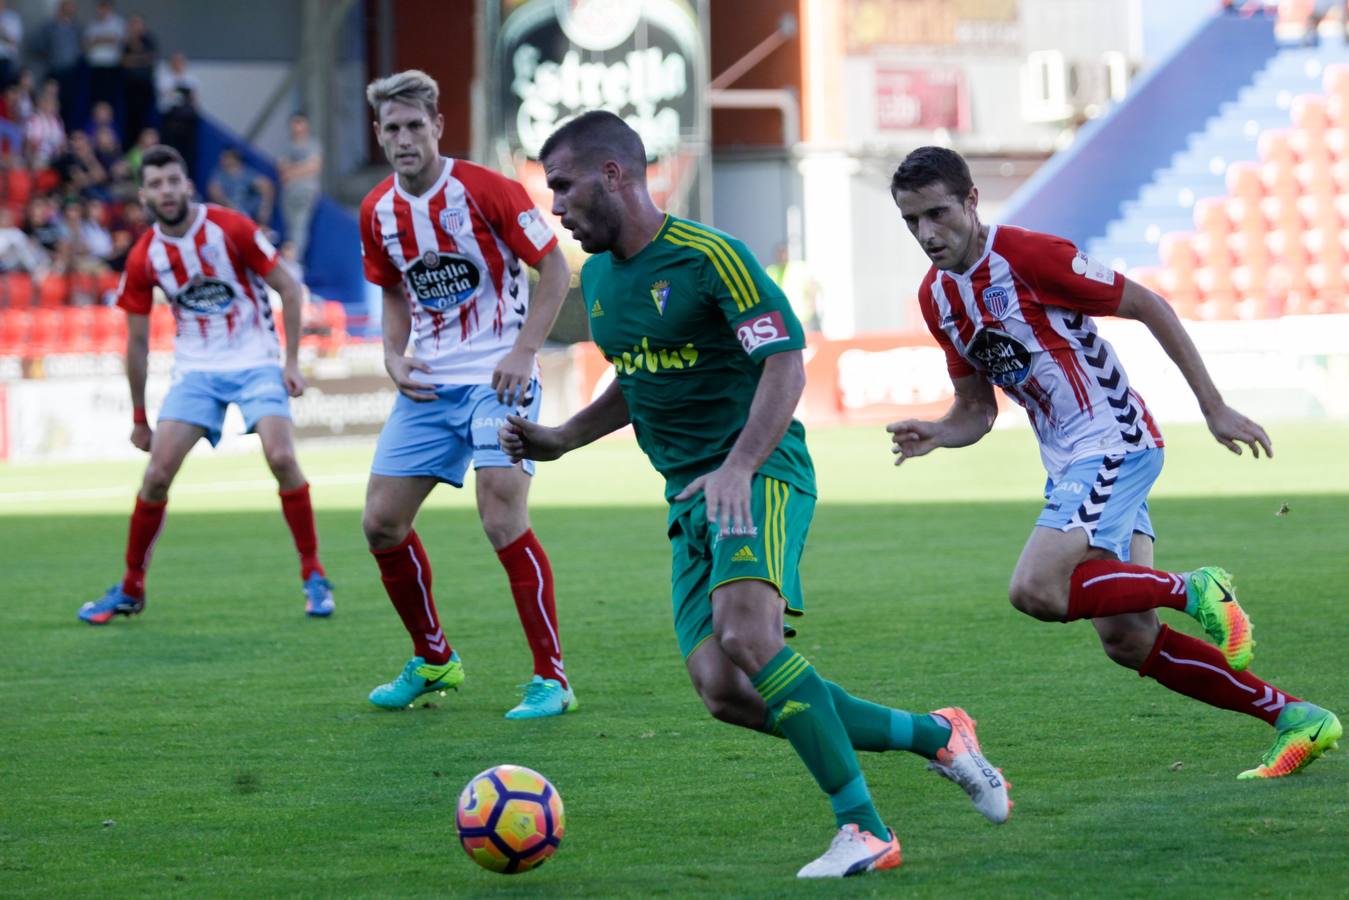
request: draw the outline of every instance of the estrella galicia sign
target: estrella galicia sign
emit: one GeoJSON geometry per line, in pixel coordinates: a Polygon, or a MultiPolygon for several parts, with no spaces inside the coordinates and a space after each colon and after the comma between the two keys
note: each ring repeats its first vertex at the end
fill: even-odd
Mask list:
{"type": "Polygon", "coordinates": [[[1008,333],[994,329],[982,329],[975,335],[967,350],[969,357],[986,372],[989,379],[995,386],[1006,387],[1018,385],[1029,376],[1031,365],[1031,353],[1025,345],[1008,333]]]}
{"type": "Polygon", "coordinates": [[[211,315],[223,313],[234,303],[235,293],[232,287],[224,281],[199,275],[188,282],[175,298],[178,305],[189,312],[201,315],[211,315]]]}
{"type": "Polygon", "coordinates": [[[482,278],[480,269],[471,259],[457,254],[427,251],[408,268],[406,276],[412,288],[415,300],[431,312],[443,312],[473,297],[478,291],[482,278]]]}

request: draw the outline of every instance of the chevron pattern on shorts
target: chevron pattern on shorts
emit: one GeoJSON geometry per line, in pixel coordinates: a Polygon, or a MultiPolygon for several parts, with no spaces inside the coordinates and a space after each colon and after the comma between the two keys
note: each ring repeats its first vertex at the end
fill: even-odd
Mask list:
{"type": "Polygon", "coordinates": [[[1098,526],[1105,506],[1110,498],[1124,459],[1124,455],[1110,455],[1104,457],[1088,495],[1076,511],[1065,530],[1077,527],[1085,529],[1090,537],[1098,526]]]}

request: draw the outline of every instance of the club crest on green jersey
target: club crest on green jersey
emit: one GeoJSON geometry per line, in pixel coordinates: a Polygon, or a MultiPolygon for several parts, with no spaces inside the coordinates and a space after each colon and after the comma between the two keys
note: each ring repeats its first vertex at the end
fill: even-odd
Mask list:
{"type": "Polygon", "coordinates": [[[668,299],[671,287],[669,281],[661,280],[651,284],[650,293],[660,315],[663,315],[666,303],[668,299]]]}

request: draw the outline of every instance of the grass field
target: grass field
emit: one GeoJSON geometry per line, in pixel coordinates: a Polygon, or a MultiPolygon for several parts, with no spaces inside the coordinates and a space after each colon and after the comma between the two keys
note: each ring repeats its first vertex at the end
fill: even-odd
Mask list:
{"type": "MultiPolygon", "coordinates": [[[[838,884],[797,883],[794,870],[821,852],[832,835],[829,808],[786,744],[711,721],[687,683],[669,625],[668,562],[658,484],[631,443],[615,439],[541,470],[533,521],[556,569],[563,640],[582,711],[557,721],[505,722],[530,663],[501,570],[479,530],[468,493],[440,489],[418,522],[433,561],[441,615],[469,673],[463,690],[397,714],[369,707],[365,693],[400,669],[409,647],[362,542],[358,519],[369,447],[315,448],[301,455],[314,486],[325,561],[338,590],[338,613],[329,621],[305,620],[290,540],[259,456],[215,457],[203,448],[185,467],[151,571],[147,614],[94,630],[75,621],[75,608],[115,580],[140,463],[0,467],[5,602],[0,659],[0,896],[873,896],[1341,896],[1349,894],[1349,755],[1334,754],[1291,780],[1238,784],[1235,773],[1256,763],[1273,733],[1257,720],[1196,705],[1105,661],[1087,625],[1049,626],[1016,614],[1005,601],[1006,579],[1037,511],[1041,475],[1029,433],[997,432],[970,450],[943,452],[892,471],[884,433],[846,428],[811,435],[823,493],[803,567],[810,613],[795,644],[825,675],[864,697],[918,711],[958,702],[978,717],[986,752],[1014,781],[1015,815],[1005,828],[985,824],[958,789],[926,772],[917,756],[865,755],[862,763],[880,808],[905,846],[902,870],[838,884]],[[469,776],[500,761],[527,764],[551,777],[567,803],[567,836],[555,860],[512,879],[477,870],[456,845],[452,808],[469,776]]],[[[1252,670],[1297,695],[1349,712],[1349,686],[1340,667],[1349,620],[1344,593],[1349,544],[1349,426],[1301,425],[1275,428],[1275,460],[1234,459],[1198,429],[1168,429],[1168,464],[1152,504],[1160,568],[1221,564],[1233,570],[1261,641],[1252,670]]]]}

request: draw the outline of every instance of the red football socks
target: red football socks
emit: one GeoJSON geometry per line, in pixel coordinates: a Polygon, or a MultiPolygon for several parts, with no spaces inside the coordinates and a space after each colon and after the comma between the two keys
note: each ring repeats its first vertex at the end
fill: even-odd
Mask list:
{"type": "Polygon", "coordinates": [[[393,548],[371,551],[379,566],[383,583],[390,598],[413,642],[415,654],[431,664],[442,665],[449,660],[452,650],[441,629],[432,594],[432,581],[430,563],[415,530],[410,530],[403,542],[393,548]]]}
{"type": "Polygon", "coordinates": [[[310,496],[309,484],[306,483],[297,488],[279,491],[283,515],[291,531],[300,560],[302,581],[315,573],[321,576],[325,574],[318,557],[318,542],[310,496]]]}
{"type": "Polygon", "coordinates": [[[531,528],[505,548],[496,552],[507,573],[518,614],[533,656],[535,673],[546,679],[556,679],[565,688],[570,687],[564,669],[560,641],[558,634],[553,578],[548,558],[531,528]]]}
{"type": "Polygon", "coordinates": [[[1116,560],[1094,559],[1082,562],[1072,572],[1068,611],[1064,621],[1141,612],[1163,607],[1184,610],[1187,602],[1186,580],[1183,575],[1159,571],[1142,566],[1116,560]]]}
{"type": "Polygon", "coordinates": [[[132,597],[140,598],[144,596],[144,580],[153,551],[164,522],[167,501],[149,502],[137,496],[130,522],[125,558],[126,570],[122,584],[122,591],[132,597]]]}
{"type": "Polygon", "coordinates": [[[1272,726],[1286,704],[1300,702],[1298,698],[1280,691],[1247,671],[1238,672],[1231,669],[1221,651],[1208,643],[1162,626],[1158,638],[1147,659],[1139,670],[1139,675],[1152,678],[1171,690],[1216,707],[1244,713],[1262,719],[1272,726]]]}

